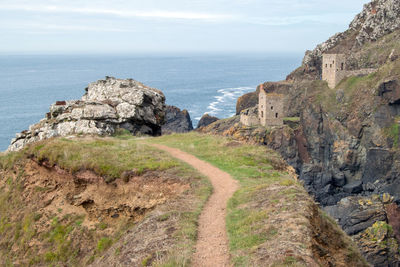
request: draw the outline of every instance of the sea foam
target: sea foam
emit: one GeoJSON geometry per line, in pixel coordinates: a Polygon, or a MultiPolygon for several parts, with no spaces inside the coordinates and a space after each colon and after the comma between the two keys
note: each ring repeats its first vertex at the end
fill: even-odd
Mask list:
{"type": "Polygon", "coordinates": [[[206,113],[212,116],[215,116],[220,118],[224,118],[229,117],[235,115],[236,111],[236,102],[237,98],[246,93],[256,90],[256,86],[243,86],[245,87],[226,88],[217,90],[218,95],[214,96],[215,101],[212,102],[208,105],[206,113]]]}

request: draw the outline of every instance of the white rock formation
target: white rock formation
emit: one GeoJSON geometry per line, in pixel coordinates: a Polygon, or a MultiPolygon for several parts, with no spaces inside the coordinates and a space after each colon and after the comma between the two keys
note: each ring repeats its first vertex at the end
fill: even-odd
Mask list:
{"type": "Polygon", "coordinates": [[[164,122],[165,114],[165,96],[161,91],[148,87],[132,79],[125,80],[106,77],[106,79],[89,84],[86,93],[81,100],[65,101],[58,101],[54,104],[50,106],[50,111],[45,118],[38,123],[30,126],[28,130],[18,133],[7,150],[12,151],[20,150],[27,144],[49,138],[59,136],[66,136],[78,134],[112,135],[117,128],[123,128],[128,130],[133,134],[161,135],[161,126],[164,122]]]}

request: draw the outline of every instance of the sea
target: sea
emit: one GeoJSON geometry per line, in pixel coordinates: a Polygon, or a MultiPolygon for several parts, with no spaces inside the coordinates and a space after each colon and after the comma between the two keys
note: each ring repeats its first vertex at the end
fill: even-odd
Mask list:
{"type": "Polygon", "coordinates": [[[0,151],[6,150],[11,140],[17,132],[24,130],[44,117],[50,106],[54,101],[80,99],[84,93],[84,89],[91,82],[110,76],[118,78],[131,78],[163,91],[166,97],[166,103],[188,110],[195,127],[203,114],[207,113],[218,118],[226,118],[235,114],[235,107],[237,98],[244,94],[255,90],[257,85],[263,82],[283,80],[292,71],[301,64],[302,53],[268,54],[194,54],[174,55],[170,54],[146,55],[0,55],[0,151]]]}

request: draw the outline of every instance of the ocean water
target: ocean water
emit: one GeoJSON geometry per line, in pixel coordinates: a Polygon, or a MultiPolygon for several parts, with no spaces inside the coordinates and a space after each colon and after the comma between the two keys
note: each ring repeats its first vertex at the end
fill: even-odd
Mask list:
{"type": "Polygon", "coordinates": [[[106,76],[113,76],[117,78],[132,78],[152,87],[158,88],[164,92],[167,104],[188,110],[195,126],[202,115],[206,113],[221,118],[232,116],[235,112],[235,106],[237,98],[245,93],[254,91],[257,85],[265,81],[274,81],[281,80],[301,63],[302,54],[292,54],[210,55],[201,55],[90,55],[56,55],[46,56],[36,55],[32,56],[0,55],[0,151],[5,150],[16,133],[25,129],[42,119],[52,103],[58,100],[80,99],[84,93],[84,88],[91,82],[102,79],[106,76]]]}

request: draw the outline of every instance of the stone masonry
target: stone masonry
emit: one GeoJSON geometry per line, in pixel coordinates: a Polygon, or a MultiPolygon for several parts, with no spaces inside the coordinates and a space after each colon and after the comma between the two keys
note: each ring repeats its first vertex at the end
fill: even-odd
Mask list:
{"type": "Polygon", "coordinates": [[[323,54],[322,67],[322,80],[327,81],[329,88],[335,88],[340,82],[342,80],[346,77],[353,76],[362,76],[367,75],[376,71],[376,69],[362,69],[354,70],[350,71],[346,70],[346,56],[343,54],[323,54]]]}
{"type": "Polygon", "coordinates": [[[283,104],[283,95],[275,93],[270,93],[266,92],[262,87],[259,94],[259,109],[258,113],[261,126],[278,126],[283,125],[283,117],[284,113],[283,104]]]}
{"type": "Polygon", "coordinates": [[[343,54],[325,54],[323,55],[322,66],[322,79],[326,81],[327,81],[329,87],[332,88],[336,87],[337,84],[346,76],[345,63],[345,55],[343,54]]]}
{"type": "Polygon", "coordinates": [[[253,108],[246,109],[241,112],[240,117],[240,121],[243,125],[250,126],[255,126],[260,125],[260,121],[258,117],[258,109],[257,107],[253,107],[253,108]]]}

